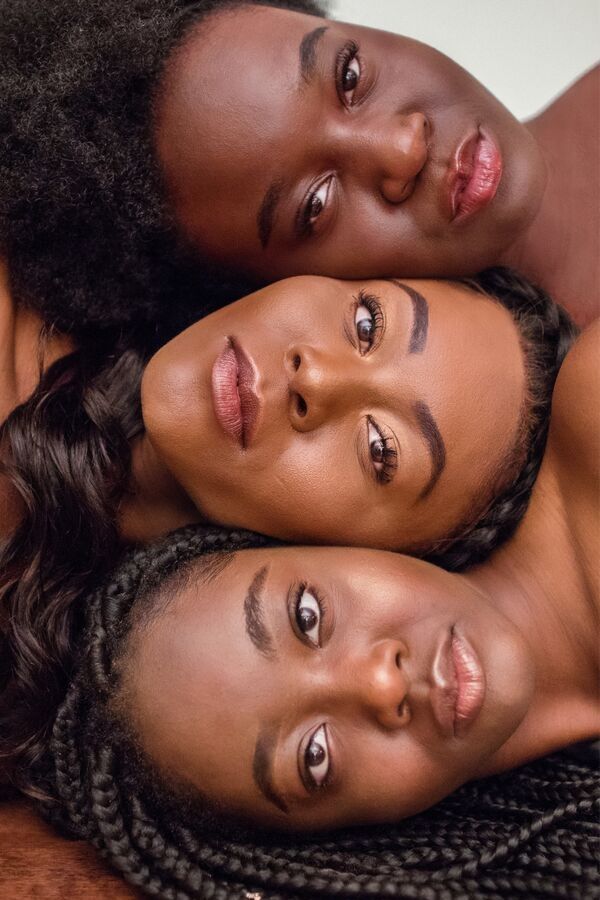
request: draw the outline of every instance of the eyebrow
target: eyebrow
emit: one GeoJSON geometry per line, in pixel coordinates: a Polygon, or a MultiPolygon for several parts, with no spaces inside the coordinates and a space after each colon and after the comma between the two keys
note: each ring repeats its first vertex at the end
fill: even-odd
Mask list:
{"type": "Polygon", "coordinates": [[[328,26],[319,26],[304,35],[299,46],[299,77],[306,83],[310,82],[314,74],[316,67],[317,57],[316,52],[318,44],[328,29],[328,26]]]}
{"type": "Polygon", "coordinates": [[[419,292],[411,287],[395,279],[390,279],[390,281],[407,294],[411,300],[413,308],[413,324],[410,337],[408,352],[412,354],[422,352],[426,344],[428,332],[429,320],[429,308],[428,303],[424,296],[419,292]]]}
{"type": "Polygon", "coordinates": [[[286,814],[290,811],[288,806],[276,789],[273,780],[273,763],[274,751],[277,743],[278,729],[271,727],[267,727],[260,732],[257,738],[253,760],[252,772],[254,781],[265,798],[286,814]]]}
{"type": "Polygon", "coordinates": [[[428,446],[432,461],[432,473],[427,483],[419,495],[417,502],[426,498],[434,488],[445,467],[446,461],[446,451],[443,439],[436,422],[427,404],[422,401],[417,401],[414,406],[418,426],[428,446]]]}
{"type": "Polygon", "coordinates": [[[259,239],[262,247],[266,248],[270,239],[274,224],[276,211],[284,188],[284,182],[281,180],[272,183],[267,190],[260,205],[257,215],[257,226],[259,239]]]}
{"type": "Polygon", "coordinates": [[[244,602],[245,629],[250,639],[259,652],[269,659],[275,659],[276,653],[272,639],[264,621],[262,602],[262,593],[268,570],[268,566],[265,565],[257,571],[248,589],[244,602]]]}

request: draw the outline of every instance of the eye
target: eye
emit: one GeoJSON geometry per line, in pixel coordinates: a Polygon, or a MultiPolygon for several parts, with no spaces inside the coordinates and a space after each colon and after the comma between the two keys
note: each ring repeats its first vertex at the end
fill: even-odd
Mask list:
{"type": "Polygon", "coordinates": [[[304,754],[305,769],[309,782],[313,784],[315,788],[319,788],[323,786],[329,773],[330,763],[326,729],[325,725],[321,725],[314,733],[311,737],[304,754]]]}
{"type": "Polygon", "coordinates": [[[397,467],[397,451],[394,445],[393,436],[384,434],[382,428],[369,416],[367,421],[369,452],[377,482],[385,484],[389,483],[394,477],[397,467]]]}
{"type": "Polygon", "coordinates": [[[354,42],[350,40],[342,49],[339,53],[336,62],[336,84],[338,93],[345,106],[352,106],[354,102],[354,93],[360,81],[362,70],[360,60],[358,55],[359,51],[358,45],[354,42]]]}
{"type": "Polygon", "coordinates": [[[309,643],[315,647],[319,647],[321,643],[321,637],[320,632],[322,613],[322,605],[313,592],[307,589],[306,585],[301,585],[298,591],[297,596],[294,613],[297,626],[300,632],[305,635],[309,643]]]}
{"type": "Polygon", "coordinates": [[[299,221],[296,229],[300,236],[310,235],[313,231],[315,225],[328,204],[332,183],[332,177],[329,177],[326,181],[322,182],[316,189],[310,192],[300,211],[299,221]]]}
{"type": "Polygon", "coordinates": [[[354,318],[359,350],[362,356],[372,349],[381,334],[384,322],[383,314],[380,302],[376,297],[361,290],[358,295],[354,318]]]}

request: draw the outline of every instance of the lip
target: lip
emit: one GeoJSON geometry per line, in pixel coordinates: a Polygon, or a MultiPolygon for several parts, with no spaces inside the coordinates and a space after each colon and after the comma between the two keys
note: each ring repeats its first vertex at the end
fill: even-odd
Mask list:
{"type": "Polygon", "coordinates": [[[214,362],[211,375],[211,387],[215,416],[225,434],[236,442],[242,449],[246,449],[251,443],[255,433],[260,411],[260,403],[256,390],[257,373],[254,364],[234,338],[229,337],[225,346],[214,362]]]}
{"type": "Polygon", "coordinates": [[[495,198],[503,171],[503,163],[501,154],[496,144],[491,137],[478,128],[475,132],[466,137],[458,147],[450,171],[448,183],[451,219],[455,222],[462,222],[484,209],[495,198]]]}
{"type": "Polygon", "coordinates": [[[486,686],[485,674],[475,651],[465,637],[453,626],[441,642],[435,656],[432,669],[433,683],[431,698],[434,714],[443,735],[461,737],[465,735],[479,714],[485,698],[486,686]]]}

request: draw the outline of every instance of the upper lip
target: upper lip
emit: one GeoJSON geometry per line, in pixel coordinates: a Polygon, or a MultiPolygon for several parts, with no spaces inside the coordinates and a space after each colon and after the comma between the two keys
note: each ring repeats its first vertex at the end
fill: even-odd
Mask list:
{"type": "Polygon", "coordinates": [[[468,729],[479,713],[484,701],[486,688],[485,673],[473,648],[466,638],[453,626],[444,636],[439,645],[433,662],[432,673],[433,686],[431,693],[431,699],[434,715],[443,733],[449,736],[462,736],[468,729]]]}
{"type": "Polygon", "coordinates": [[[235,338],[229,337],[225,346],[213,364],[211,383],[213,400],[216,417],[224,431],[238,442],[243,449],[249,446],[255,433],[261,406],[256,389],[257,375],[255,365],[235,338]]]}

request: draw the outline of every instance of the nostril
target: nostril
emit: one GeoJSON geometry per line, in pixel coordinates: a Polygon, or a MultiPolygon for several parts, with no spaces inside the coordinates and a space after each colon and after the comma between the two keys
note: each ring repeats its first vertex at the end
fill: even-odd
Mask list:
{"type": "Polygon", "coordinates": [[[296,394],[296,406],[297,414],[301,417],[305,417],[307,413],[307,405],[304,399],[300,394],[296,394]]]}
{"type": "Polygon", "coordinates": [[[399,651],[396,655],[395,660],[396,665],[400,670],[401,666],[401,655],[399,651]]]}
{"type": "Polygon", "coordinates": [[[301,358],[299,354],[295,354],[293,358],[293,362],[294,370],[297,372],[300,367],[301,363],[301,358]]]}
{"type": "Polygon", "coordinates": [[[407,711],[407,705],[406,701],[404,701],[398,706],[397,711],[397,713],[399,718],[404,718],[405,715],[407,711]]]}

